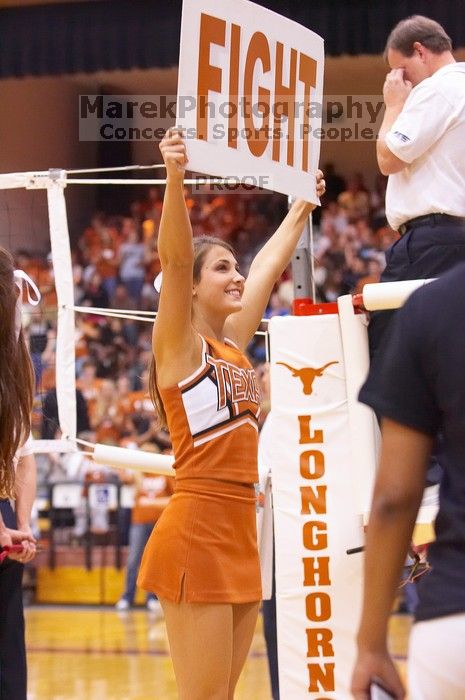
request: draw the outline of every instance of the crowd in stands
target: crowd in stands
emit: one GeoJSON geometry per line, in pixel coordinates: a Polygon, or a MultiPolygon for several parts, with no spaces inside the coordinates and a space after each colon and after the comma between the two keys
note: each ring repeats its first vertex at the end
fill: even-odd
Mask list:
{"type": "MultiPolygon", "coordinates": [[[[156,310],[158,297],[152,282],[160,270],[157,241],[162,205],[162,189],[150,186],[145,199],[133,202],[127,216],[121,218],[101,212],[96,213],[72,249],[75,304],[89,311],[76,313],[76,367],[78,398],[78,430],[88,435],[91,441],[130,446],[145,446],[157,451],[170,450],[169,436],[159,425],[147,391],[147,375],[151,354],[151,324],[136,320],[106,317],[98,314],[97,309],[156,310]]],[[[315,226],[315,279],[318,301],[331,302],[341,294],[360,292],[365,283],[378,280],[384,265],[384,252],[398,235],[387,226],[384,211],[385,178],[379,176],[372,192],[365,186],[362,175],[357,174],[345,181],[329,163],[325,169],[327,192],[315,226]]],[[[194,193],[186,188],[186,198],[195,235],[211,234],[229,241],[235,249],[242,273],[246,274],[256,251],[281,221],[287,208],[286,197],[250,189],[225,193],[203,189],[194,193]]],[[[51,255],[41,261],[24,250],[16,252],[17,264],[35,279],[42,293],[41,313],[31,313],[27,330],[37,377],[39,411],[35,429],[43,437],[55,437],[57,426],[55,379],[55,323],[57,303],[51,255]]],[[[265,317],[290,313],[293,288],[290,268],[278,284],[270,298],[265,317]]],[[[251,360],[259,369],[266,358],[263,338],[257,338],[249,348],[251,360]]]]}

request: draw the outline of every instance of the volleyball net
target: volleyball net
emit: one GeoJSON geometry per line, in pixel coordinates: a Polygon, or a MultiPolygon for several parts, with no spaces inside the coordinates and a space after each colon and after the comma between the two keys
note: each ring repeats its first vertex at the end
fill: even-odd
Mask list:
{"type": "MultiPolygon", "coordinates": [[[[140,469],[149,472],[172,474],[172,457],[125,448],[111,447],[105,444],[96,445],[79,437],[77,433],[76,380],[76,318],[90,313],[94,316],[110,319],[123,319],[140,323],[153,324],[156,311],[77,305],[74,298],[74,273],[69,231],[65,193],[67,187],[84,185],[141,186],[147,187],[167,184],[164,178],[132,178],[111,177],[111,175],[157,169],[165,166],[155,165],[151,166],[125,166],[120,168],[72,170],[54,169],[48,171],[0,174],[0,190],[20,189],[25,190],[42,190],[46,193],[50,238],[50,261],[53,267],[53,283],[56,294],[55,380],[58,423],[61,437],[47,440],[35,439],[33,450],[37,453],[65,453],[77,451],[79,444],[92,453],[96,462],[120,468],[140,469]]],[[[185,185],[216,185],[224,183],[224,178],[186,178],[185,185]]],[[[2,243],[13,252],[16,244],[10,232],[3,230],[2,243]]],[[[41,316],[40,309],[35,311],[25,303],[24,317],[41,316]]],[[[29,212],[29,224],[33,221],[34,211],[29,212]]],[[[8,216],[6,216],[4,229],[8,229],[8,216]]],[[[38,242],[31,241],[32,247],[38,242]]]]}
{"type": "MultiPolygon", "coordinates": [[[[139,166],[135,165],[116,168],[58,169],[37,172],[33,171],[0,175],[0,190],[12,190],[41,191],[45,193],[48,213],[50,244],[50,261],[53,267],[53,282],[56,293],[55,383],[58,420],[61,437],[49,440],[37,439],[34,443],[34,452],[39,453],[67,453],[77,451],[79,444],[90,452],[98,463],[113,465],[117,468],[128,467],[163,473],[171,473],[171,457],[125,448],[115,448],[101,443],[96,450],[94,443],[80,439],[77,433],[76,380],[76,318],[90,313],[94,316],[110,319],[124,319],[141,323],[153,323],[156,311],[121,308],[92,307],[76,304],[74,297],[74,273],[67,214],[66,193],[68,187],[89,186],[112,186],[125,187],[166,185],[165,178],[137,178],[138,172],[164,169],[163,165],[139,166]],[[133,177],[120,177],[126,173],[133,177]]],[[[353,305],[361,310],[393,309],[401,306],[409,294],[429,280],[364,285],[363,293],[352,298],[353,305]]],[[[218,185],[227,182],[227,178],[186,178],[185,185],[211,184],[218,185]]],[[[15,245],[11,232],[3,230],[2,243],[11,250],[15,245]]],[[[41,314],[25,304],[24,317],[41,314]]],[[[31,209],[29,217],[33,223],[34,213],[31,209]]],[[[267,331],[256,331],[260,334],[267,335],[267,331]]],[[[313,261],[313,250],[309,257],[313,261]]],[[[361,380],[358,376],[355,385],[361,380]]]]}

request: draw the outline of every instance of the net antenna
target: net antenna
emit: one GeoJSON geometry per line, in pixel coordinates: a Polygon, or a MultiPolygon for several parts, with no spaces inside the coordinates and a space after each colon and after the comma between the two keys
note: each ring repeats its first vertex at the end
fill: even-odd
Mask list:
{"type": "MultiPolygon", "coordinates": [[[[56,385],[59,423],[62,434],[62,441],[46,441],[54,443],[54,451],[70,452],[76,450],[76,413],[75,346],[74,285],[69,234],[64,191],[67,183],[65,170],[51,169],[48,171],[5,174],[0,174],[0,189],[23,189],[30,190],[45,189],[47,193],[48,210],[52,261],[54,270],[57,299],[56,377],[56,385]]],[[[39,440],[34,451],[50,451],[39,440]]]]}

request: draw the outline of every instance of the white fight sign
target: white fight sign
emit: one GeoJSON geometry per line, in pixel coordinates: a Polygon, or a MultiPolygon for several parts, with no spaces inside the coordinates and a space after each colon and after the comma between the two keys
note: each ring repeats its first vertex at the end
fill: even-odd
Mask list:
{"type": "Polygon", "coordinates": [[[318,166],[320,143],[317,132],[321,125],[321,114],[324,56],[323,39],[313,32],[290,20],[245,0],[183,0],[177,107],[177,124],[185,129],[188,141],[189,168],[198,172],[221,176],[234,176],[241,182],[318,202],[315,191],[315,172],[318,166]]]}

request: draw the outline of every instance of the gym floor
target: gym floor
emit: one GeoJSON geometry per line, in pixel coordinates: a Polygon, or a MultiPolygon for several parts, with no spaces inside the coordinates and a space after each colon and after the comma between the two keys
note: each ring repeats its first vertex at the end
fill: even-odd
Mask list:
{"type": "MultiPolygon", "coordinates": [[[[28,700],[176,700],[177,694],[163,620],[142,608],[120,613],[109,607],[33,606],[26,609],[26,619],[29,678],[28,700]]],[[[265,644],[262,629],[262,620],[260,615],[251,650],[237,689],[236,700],[271,700],[265,644]]],[[[410,616],[393,615],[391,619],[391,648],[403,676],[405,672],[405,658],[410,622],[410,616]]]]}

